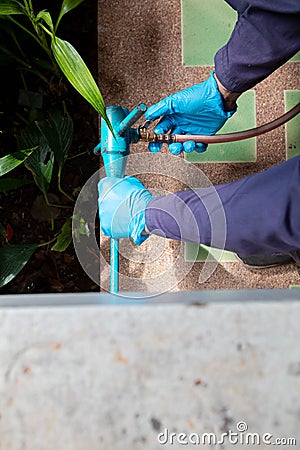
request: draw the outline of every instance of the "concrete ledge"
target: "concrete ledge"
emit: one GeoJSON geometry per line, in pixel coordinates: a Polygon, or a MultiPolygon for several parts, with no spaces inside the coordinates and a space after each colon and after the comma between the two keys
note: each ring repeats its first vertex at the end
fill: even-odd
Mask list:
{"type": "MultiPolygon", "coordinates": [[[[202,448],[243,449],[243,444],[234,445],[225,439],[223,446],[180,444],[177,439],[180,432],[197,439],[195,434],[212,433],[220,440],[223,432],[237,432],[237,422],[245,422],[249,429],[244,433],[238,433],[239,440],[248,433],[273,434],[272,439],[284,437],[293,438],[300,442],[299,418],[300,414],[300,314],[299,289],[278,291],[206,292],[184,292],[169,294],[155,303],[151,300],[134,300],[115,298],[112,304],[110,294],[2,296],[0,314],[1,337],[0,344],[0,450],[119,450],[202,448]],[[159,432],[163,443],[166,439],[166,433],[177,433],[165,445],[158,443],[159,432]]],[[[291,444],[283,448],[298,448],[291,444]]],[[[270,448],[266,443],[259,448],[270,448]]]]}
{"type": "Polygon", "coordinates": [[[181,291],[155,295],[155,294],[147,292],[121,292],[117,295],[106,293],[87,293],[45,294],[17,295],[6,295],[0,296],[0,308],[17,307],[79,306],[98,305],[133,305],[137,306],[146,304],[150,305],[165,304],[190,304],[197,303],[204,304],[208,303],[241,302],[275,302],[300,301],[300,289],[247,289],[243,290],[214,290],[192,291],[181,291]]]}

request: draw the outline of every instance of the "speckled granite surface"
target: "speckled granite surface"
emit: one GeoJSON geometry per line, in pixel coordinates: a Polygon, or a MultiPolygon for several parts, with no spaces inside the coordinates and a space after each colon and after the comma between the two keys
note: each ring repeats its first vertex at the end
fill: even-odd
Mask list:
{"type": "MultiPolygon", "coordinates": [[[[161,2],[155,1],[113,1],[107,7],[107,2],[98,0],[98,32],[99,84],[107,105],[121,105],[130,109],[141,101],[149,105],[158,101],[165,96],[198,82],[204,81],[213,67],[184,67],[182,63],[181,8],[180,0],[161,2]]],[[[164,240],[154,237],[138,249],[131,246],[121,259],[121,272],[129,276],[128,280],[121,285],[121,289],[132,290],[130,278],[140,279],[140,290],[153,290],[153,280],[160,274],[173,278],[172,290],[201,289],[228,289],[288,287],[292,284],[299,284],[300,278],[299,269],[293,264],[263,271],[251,271],[236,263],[221,263],[205,283],[199,283],[199,277],[203,264],[197,262],[187,275],[180,274],[180,263],[176,268],[172,269],[182,248],[180,243],[164,240]],[[149,252],[158,246],[160,250],[149,263],[149,252]],[[136,262],[138,253],[138,260],[145,263],[136,262]]],[[[253,163],[215,163],[197,164],[213,184],[235,181],[244,176],[260,171],[285,160],[286,155],[285,142],[285,128],[281,127],[257,139],[257,161],[253,163]]],[[[256,94],[256,120],[259,125],[271,120],[284,113],[284,90],[300,89],[300,63],[289,62],[255,88],[256,94]]],[[[168,192],[182,189],[182,184],[178,180],[178,164],[175,157],[169,168],[170,178],[160,176],[160,168],[150,164],[151,174],[140,177],[148,188],[168,192]]],[[[140,143],[131,147],[131,152],[144,154],[148,151],[145,144],[140,143]]],[[[101,251],[108,257],[108,239],[101,236],[101,251]]],[[[161,153],[168,154],[168,149],[164,148],[161,153]]],[[[105,278],[109,275],[101,273],[105,278]]]]}

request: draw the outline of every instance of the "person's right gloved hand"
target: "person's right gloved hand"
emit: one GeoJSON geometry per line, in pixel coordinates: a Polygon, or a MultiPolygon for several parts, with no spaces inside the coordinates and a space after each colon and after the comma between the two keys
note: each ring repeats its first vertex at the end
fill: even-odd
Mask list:
{"type": "MultiPolygon", "coordinates": [[[[170,132],[173,134],[191,134],[214,135],[234,113],[237,109],[227,112],[224,111],[223,100],[218,88],[213,72],[211,72],[210,77],[205,81],[171,95],[153,105],[146,111],[145,116],[147,120],[155,120],[162,116],[161,120],[154,129],[154,132],[158,134],[170,132]]],[[[169,149],[172,154],[180,154],[182,151],[189,152],[193,151],[202,152],[206,150],[208,144],[196,143],[191,140],[184,143],[173,143],[169,144],[169,149]]],[[[161,148],[162,144],[156,143],[149,143],[149,150],[152,152],[158,152],[161,148]]]]}
{"type": "Polygon", "coordinates": [[[149,201],[153,198],[151,194],[137,178],[131,176],[127,176],[123,178],[111,177],[104,178],[98,183],[99,201],[98,199],[99,208],[100,224],[102,232],[106,235],[116,239],[123,238],[132,238],[136,245],[140,245],[150,235],[145,233],[145,211],[149,201]]]}

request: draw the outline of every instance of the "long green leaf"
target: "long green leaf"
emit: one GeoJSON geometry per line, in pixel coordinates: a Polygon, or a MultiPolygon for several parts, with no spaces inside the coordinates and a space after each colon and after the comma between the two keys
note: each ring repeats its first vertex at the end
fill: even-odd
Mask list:
{"type": "Polygon", "coordinates": [[[36,153],[33,158],[27,161],[25,165],[28,170],[30,170],[37,185],[41,191],[45,194],[49,191],[48,190],[52,176],[53,169],[54,163],[54,156],[52,152],[50,152],[49,161],[45,162],[48,157],[48,152],[46,152],[42,149],[39,149],[36,153]]]}
{"type": "Polygon", "coordinates": [[[60,110],[56,109],[48,112],[48,117],[44,120],[35,122],[40,131],[43,135],[47,142],[49,146],[54,153],[55,158],[61,170],[63,166],[67,157],[68,151],[72,142],[73,136],[73,122],[70,116],[62,113],[60,110]]]}
{"type": "Polygon", "coordinates": [[[54,33],[54,29],[52,19],[50,13],[46,11],[41,11],[37,14],[36,19],[37,23],[38,21],[43,20],[48,26],[52,33],[54,33]]]}
{"type": "Polygon", "coordinates": [[[0,178],[0,193],[6,193],[12,190],[18,189],[18,188],[32,183],[32,180],[3,177],[4,178],[0,178]]]}
{"type": "Polygon", "coordinates": [[[23,131],[22,135],[18,137],[19,146],[24,146],[25,143],[30,144],[28,143],[34,144],[33,143],[39,147],[26,161],[25,165],[27,169],[31,171],[35,181],[40,190],[45,194],[47,193],[48,189],[52,176],[53,167],[54,163],[54,155],[49,146],[45,138],[41,133],[37,127],[35,122],[27,127],[27,129],[23,131]]]}
{"type": "Polygon", "coordinates": [[[65,223],[62,228],[61,233],[59,234],[56,242],[51,249],[57,251],[62,252],[66,250],[66,249],[70,244],[72,240],[72,222],[70,217],[65,223]]]}
{"type": "Polygon", "coordinates": [[[13,0],[1,0],[0,5],[0,15],[22,14],[24,13],[22,8],[20,4],[17,2],[13,0]]]}
{"type": "Polygon", "coordinates": [[[104,102],[100,91],[93,77],[88,68],[75,48],[68,42],[53,36],[51,46],[53,54],[60,68],[68,80],[73,86],[94,108],[107,123],[112,132],[112,128],[106,114],[104,102]]]}
{"type": "Polygon", "coordinates": [[[17,245],[4,247],[0,248],[0,259],[1,263],[0,268],[0,287],[1,287],[8,283],[21,271],[37,248],[37,244],[23,244],[17,245]]]}
{"type": "Polygon", "coordinates": [[[57,28],[60,22],[62,17],[68,12],[75,8],[81,3],[85,0],[64,0],[62,6],[56,23],[55,30],[57,30],[57,28]]]}
{"type": "Polygon", "coordinates": [[[9,172],[26,160],[32,153],[37,147],[35,145],[34,147],[22,150],[19,151],[11,154],[9,154],[1,158],[0,159],[0,176],[1,176],[9,172]]]}

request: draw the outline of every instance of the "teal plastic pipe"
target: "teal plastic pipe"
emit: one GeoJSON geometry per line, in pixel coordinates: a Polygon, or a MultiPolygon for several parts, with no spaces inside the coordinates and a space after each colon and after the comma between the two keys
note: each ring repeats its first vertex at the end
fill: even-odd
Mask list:
{"type": "MultiPolygon", "coordinates": [[[[120,106],[111,106],[106,108],[107,116],[112,126],[114,133],[113,136],[104,119],[101,120],[101,141],[93,151],[97,153],[100,149],[103,160],[106,174],[109,177],[117,177],[121,178],[125,176],[127,157],[130,152],[130,144],[138,141],[139,136],[137,131],[129,128],[143,115],[147,108],[144,104],[140,103],[130,113],[128,109],[120,106]]],[[[119,240],[111,238],[110,243],[110,292],[115,293],[119,291],[119,240]]]]}
{"type": "Polygon", "coordinates": [[[110,241],[110,292],[113,293],[117,293],[119,290],[119,241],[120,240],[111,238],[110,241]]]}

